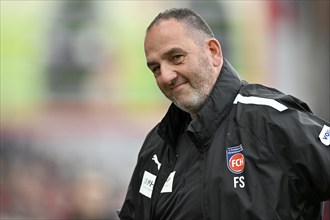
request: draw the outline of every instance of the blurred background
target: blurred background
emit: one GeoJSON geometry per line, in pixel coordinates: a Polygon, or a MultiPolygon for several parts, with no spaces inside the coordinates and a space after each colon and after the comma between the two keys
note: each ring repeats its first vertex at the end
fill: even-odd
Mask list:
{"type": "Polygon", "coordinates": [[[1,96],[0,215],[1,219],[11,218],[74,219],[116,219],[116,211],[121,207],[139,150],[148,131],[160,121],[170,104],[158,90],[152,74],[145,65],[143,42],[146,27],[159,12],[172,7],[189,7],[200,13],[211,26],[222,45],[224,57],[231,62],[243,79],[273,87],[306,101],[317,116],[329,121],[330,94],[329,89],[329,1],[100,1],[41,1],[17,1],[1,0],[1,50],[1,96]]]}

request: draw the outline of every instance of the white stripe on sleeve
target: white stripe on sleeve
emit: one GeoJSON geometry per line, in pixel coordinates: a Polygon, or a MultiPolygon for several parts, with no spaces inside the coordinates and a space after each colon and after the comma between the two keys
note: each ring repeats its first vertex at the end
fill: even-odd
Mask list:
{"type": "Polygon", "coordinates": [[[248,104],[265,105],[271,107],[281,112],[287,109],[288,108],[284,105],[275,100],[266,98],[251,96],[243,96],[239,94],[238,94],[235,99],[233,103],[233,104],[237,104],[238,102],[244,104],[248,104]]]}

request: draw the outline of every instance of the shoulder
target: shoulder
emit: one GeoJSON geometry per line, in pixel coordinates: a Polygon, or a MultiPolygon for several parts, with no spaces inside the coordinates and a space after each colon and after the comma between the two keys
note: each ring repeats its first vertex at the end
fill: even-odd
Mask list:
{"type": "Polygon", "coordinates": [[[291,95],[285,94],[273,88],[272,88],[257,84],[249,84],[244,86],[243,86],[233,103],[236,123],[250,131],[260,134],[264,134],[267,130],[272,133],[276,132],[296,134],[299,133],[309,133],[316,137],[322,129],[322,126],[327,123],[313,114],[308,105],[303,101],[291,95]]]}
{"type": "Polygon", "coordinates": [[[267,110],[277,112],[283,112],[288,110],[295,111],[299,111],[308,113],[312,113],[312,112],[308,105],[303,101],[291,95],[286,94],[274,88],[269,87],[259,84],[247,84],[242,87],[233,104],[241,105],[239,106],[245,108],[250,108],[254,105],[254,110],[262,110],[260,109],[267,110]]]}
{"type": "MultiPolygon", "coordinates": [[[[258,84],[249,84],[244,86],[243,86],[233,103],[234,104],[235,118],[237,123],[244,127],[248,127],[248,129],[255,129],[260,130],[260,125],[265,129],[272,127],[281,128],[285,130],[293,126],[298,126],[300,127],[308,121],[320,121],[312,112],[306,103],[295,97],[281,92],[275,89],[258,84]]],[[[320,123],[312,123],[316,125],[320,123]]]]}

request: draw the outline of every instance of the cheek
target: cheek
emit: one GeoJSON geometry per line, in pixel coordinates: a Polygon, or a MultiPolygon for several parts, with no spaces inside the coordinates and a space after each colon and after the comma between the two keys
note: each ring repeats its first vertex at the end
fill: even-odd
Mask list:
{"type": "Polygon", "coordinates": [[[164,83],[159,80],[158,81],[156,77],[156,82],[158,87],[161,91],[163,93],[166,95],[166,88],[164,83]]]}
{"type": "Polygon", "coordinates": [[[165,97],[172,101],[173,101],[173,98],[170,91],[168,90],[164,84],[165,83],[160,83],[157,81],[156,80],[157,84],[158,87],[165,97]]]}
{"type": "Polygon", "coordinates": [[[155,78],[156,83],[159,88],[161,89],[163,87],[163,83],[157,78],[155,78]]]}

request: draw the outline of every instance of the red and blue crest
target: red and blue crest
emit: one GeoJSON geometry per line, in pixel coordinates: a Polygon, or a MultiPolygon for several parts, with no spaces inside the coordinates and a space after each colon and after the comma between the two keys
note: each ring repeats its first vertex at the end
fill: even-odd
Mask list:
{"type": "Polygon", "coordinates": [[[245,163],[245,158],[243,154],[243,147],[242,145],[238,145],[238,146],[226,148],[226,156],[227,166],[230,171],[235,174],[239,174],[243,172],[244,171],[245,163]]]}

